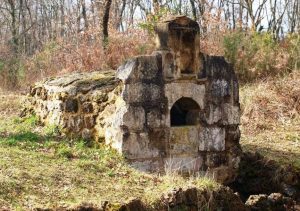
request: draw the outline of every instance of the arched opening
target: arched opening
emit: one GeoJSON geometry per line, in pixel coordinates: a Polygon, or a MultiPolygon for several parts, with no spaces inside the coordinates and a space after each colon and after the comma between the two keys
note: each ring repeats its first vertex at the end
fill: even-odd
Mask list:
{"type": "Polygon", "coordinates": [[[192,98],[182,97],[174,103],[173,107],[172,105],[170,116],[171,114],[171,127],[178,126],[195,125],[199,123],[199,114],[200,108],[199,106],[192,98]]]}

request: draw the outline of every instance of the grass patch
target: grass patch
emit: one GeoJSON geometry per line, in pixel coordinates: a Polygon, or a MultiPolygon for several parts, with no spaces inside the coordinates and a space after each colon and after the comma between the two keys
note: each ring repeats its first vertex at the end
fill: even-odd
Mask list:
{"type": "Polygon", "coordinates": [[[114,151],[100,147],[97,149],[87,149],[84,156],[79,158],[69,157],[69,151],[72,155],[78,153],[75,148],[69,148],[67,154],[25,150],[14,146],[7,147],[1,146],[0,151],[1,156],[0,165],[1,190],[0,193],[0,208],[1,206],[1,201],[10,205],[12,209],[19,207],[26,209],[37,207],[50,207],[69,206],[81,204],[83,202],[98,204],[102,201],[109,201],[112,203],[121,203],[129,200],[133,198],[141,198],[144,202],[150,206],[154,206],[155,202],[160,199],[161,194],[176,187],[182,187],[193,186],[210,189],[214,189],[218,186],[213,180],[206,178],[195,178],[187,179],[179,176],[165,177],[151,175],[139,172],[129,167],[122,158],[114,151]]]}

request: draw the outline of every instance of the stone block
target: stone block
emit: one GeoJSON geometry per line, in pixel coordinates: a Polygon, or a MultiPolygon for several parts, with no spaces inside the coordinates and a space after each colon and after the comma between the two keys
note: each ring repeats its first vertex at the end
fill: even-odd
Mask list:
{"type": "Polygon", "coordinates": [[[196,157],[176,157],[166,158],[164,161],[164,168],[167,174],[168,173],[189,172],[191,173],[199,171],[203,164],[203,158],[198,156],[199,157],[194,156],[196,157]]]}
{"type": "Polygon", "coordinates": [[[133,84],[126,84],[122,94],[123,99],[128,103],[140,103],[157,101],[161,101],[162,97],[162,87],[159,86],[155,84],[137,83],[133,84]]]}
{"type": "Polygon", "coordinates": [[[167,140],[169,139],[169,130],[165,128],[161,127],[163,128],[158,128],[147,130],[149,137],[150,142],[149,145],[150,148],[155,148],[159,150],[161,156],[165,156],[167,154],[167,150],[169,146],[169,144],[167,140]]]}
{"type": "Polygon", "coordinates": [[[171,83],[165,85],[165,94],[168,100],[168,105],[169,109],[171,109],[174,103],[178,100],[183,97],[191,98],[198,103],[199,107],[202,109],[204,108],[205,90],[205,85],[201,85],[192,83],[171,83]]]}
{"type": "Polygon", "coordinates": [[[165,125],[166,124],[165,121],[165,115],[161,113],[161,110],[159,109],[152,109],[152,110],[148,112],[146,116],[147,116],[147,121],[146,119],[147,125],[147,127],[152,128],[158,128],[165,125]]]}
{"type": "Polygon", "coordinates": [[[179,70],[175,68],[174,56],[172,52],[168,51],[159,51],[159,52],[162,56],[163,72],[164,78],[169,79],[175,78],[179,78],[180,76],[180,72],[179,70]]]}
{"type": "Polygon", "coordinates": [[[228,126],[226,129],[226,149],[228,149],[234,146],[237,146],[239,143],[240,135],[240,131],[238,127],[239,126],[228,126]]]}
{"type": "Polygon", "coordinates": [[[205,119],[206,119],[207,124],[211,125],[219,122],[222,118],[222,111],[220,107],[213,104],[210,104],[207,110],[208,114],[207,114],[205,119]]]}
{"type": "Polygon", "coordinates": [[[224,151],[225,149],[225,129],[223,128],[216,127],[213,127],[209,128],[203,128],[199,135],[199,142],[200,140],[199,149],[201,151],[224,151]]]}
{"type": "Polygon", "coordinates": [[[196,145],[197,146],[189,144],[173,143],[175,144],[170,144],[170,151],[169,151],[171,155],[193,155],[197,154],[198,150],[198,146],[196,145]]]}
{"type": "Polygon", "coordinates": [[[119,107],[115,114],[115,118],[113,120],[113,126],[117,128],[119,127],[126,126],[128,129],[133,130],[143,130],[145,123],[145,110],[140,106],[122,106],[124,107],[119,107]]]}
{"type": "Polygon", "coordinates": [[[227,103],[222,105],[223,109],[223,124],[226,125],[236,125],[240,124],[240,108],[237,106],[232,105],[232,104],[227,103]]]}
{"type": "Polygon", "coordinates": [[[156,56],[148,55],[144,55],[146,56],[140,56],[129,60],[124,64],[118,68],[116,75],[116,77],[122,80],[123,82],[128,83],[132,83],[139,82],[145,80],[154,80],[156,79],[158,75],[159,67],[158,60],[156,56]]]}
{"type": "Polygon", "coordinates": [[[170,151],[171,155],[193,154],[197,154],[199,146],[199,134],[201,130],[202,129],[198,126],[187,126],[183,127],[174,127],[170,128],[170,151]]]}
{"type": "Polygon", "coordinates": [[[225,96],[230,96],[230,84],[224,79],[219,79],[212,81],[210,90],[213,102],[218,103],[220,103],[225,96]]]}
{"type": "Polygon", "coordinates": [[[151,148],[149,147],[149,143],[150,141],[147,133],[129,133],[128,136],[123,139],[122,151],[125,157],[129,159],[137,159],[154,158],[159,156],[159,151],[155,148],[151,148]]]}

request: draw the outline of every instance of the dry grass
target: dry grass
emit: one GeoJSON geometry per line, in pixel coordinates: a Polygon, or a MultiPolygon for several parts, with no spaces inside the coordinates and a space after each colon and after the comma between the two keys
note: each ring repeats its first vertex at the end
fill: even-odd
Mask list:
{"type": "Polygon", "coordinates": [[[300,169],[300,71],[295,71],[290,74],[282,78],[271,78],[262,82],[257,82],[253,84],[247,85],[241,88],[241,105],[243,114],[242,117],[242,134],[241,143],[244,149],[252,151],[258,151],[270,158],[278,161],[284,164],[292,164],[300,169]]]}

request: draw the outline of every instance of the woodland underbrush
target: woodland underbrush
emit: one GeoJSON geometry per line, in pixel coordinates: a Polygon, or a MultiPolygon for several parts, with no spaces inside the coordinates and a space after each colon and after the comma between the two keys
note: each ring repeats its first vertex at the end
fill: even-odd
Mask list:
{"type": "MultiPolygon", "coordinates": [[[[35,82],[47,77],[55,76],[65,74],[72,72],[97,71],[112,69],[115,70],[127,59],[138,55],[151,53],[155,47],[153,33],[149,33],[149,30],[143,30],[139,28],[135,28],[123,32],[119,32],[112,30],[108,42],[104,45],[97,30],[91,30],[77,34],[70,38],[66,39],[58,38],[44,44],[42,48],[37,50],[33,55],[13,54],[8,45],[4,45],[0,46],[0,76],[2,79],[1,87],[8,89],[23,89],[35,82]]],[[[205,35],[201,35],[200,47],[203,52],[210,55],[224,55],[229,62],[233,64],[240,81],[243,84],[271,77],[278,75],[282,76],[300,68],[300,34],[294,34],[288,35],[280,40],[275,40],[271,33],[257,32],[242,32],[237,30],[233,31],[222,29],[218,30],[213,30],[205,35]]]]}

